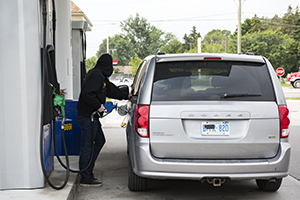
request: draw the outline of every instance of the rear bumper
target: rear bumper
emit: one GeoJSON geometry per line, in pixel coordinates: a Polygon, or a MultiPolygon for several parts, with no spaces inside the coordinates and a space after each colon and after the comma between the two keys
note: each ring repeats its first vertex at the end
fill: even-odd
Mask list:
{"type": "Polygon", "coordinates": [[[287,142],[281,142],[280,148],[277,156],[271,159],[234,160],[199,160],[167,159],[160,159],[152,157],[149,149],[149,145],[146,141],[139,143],[140,145],[132,149],[135,152],[130,151],[132,165],[135,173],[142,177],[160,179],[192,179],[199,180],[203,178],[207,178],[214,177],[218,178],[241,179],[267,179],[276,177],[277,178],[288,176],[289,160],[290,162],[291,145],[287,142]]]}

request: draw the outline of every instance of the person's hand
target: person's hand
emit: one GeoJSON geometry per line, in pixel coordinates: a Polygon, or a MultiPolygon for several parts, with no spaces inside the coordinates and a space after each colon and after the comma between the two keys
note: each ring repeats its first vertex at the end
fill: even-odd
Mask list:
{"type": "Polygon", "coordinates": [[[101,113],[105,111],[105,108],[103,104],[101,104],[101,107],[97,110],[101,113]]]}
{"type": "Polygon", "coordinates": [[[128,98],[129,100],[132,96],[132,93],[129,93],[128,98]]]}
{"type": "Polygon", "coordinates": [[[134,87],[133,86],[128,96],[128,100],[129,99],[132,97],[134,91],[134,87]]]}

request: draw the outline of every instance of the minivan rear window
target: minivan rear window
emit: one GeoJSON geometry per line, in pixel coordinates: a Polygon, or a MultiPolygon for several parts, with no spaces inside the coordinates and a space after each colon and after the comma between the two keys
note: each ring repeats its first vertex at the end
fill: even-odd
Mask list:
{"type": "Polygon", "coordinates": [[[166,62],[156,63],[152,96],[152,101],[187,101],[200,100],[243,101],[274,101],[275,98],[271,81],[266,65],[259,63],[237,62],[215,61],[182,61],[178,62],[166,62]]]}

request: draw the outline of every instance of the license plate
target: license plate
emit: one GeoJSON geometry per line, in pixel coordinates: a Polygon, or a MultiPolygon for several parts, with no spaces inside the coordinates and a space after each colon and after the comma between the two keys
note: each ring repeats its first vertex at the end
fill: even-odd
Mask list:
{"type": "Polygon", "coordinates": [[[202,122],[201,127],[202,131],[202,135],[229,135],[230,133],[230,125],[229,121],[219,121],[221,122],[213,121],[205,121],[207,122],[202,122]]]}

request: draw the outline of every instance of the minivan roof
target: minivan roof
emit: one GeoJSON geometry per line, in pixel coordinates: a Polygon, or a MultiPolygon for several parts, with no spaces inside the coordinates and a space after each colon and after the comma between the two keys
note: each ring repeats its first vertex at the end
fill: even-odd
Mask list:
{"type": "MultiPolygon", "coordinates": [[[[236,54],[218,53],[184,53],[180,54],[171,54],[159,55],[155,55],[157,64],[159,62],[182,61],[201,60],[209,59],[210,60],[215,60],[234,61],[253,62],[261,63],[265,63],[265,61],[263,57],[262,56],[258,56],[242,54],[236,54]]],[[[154,57],[154,55],[149,57],[154,57]]]]}

